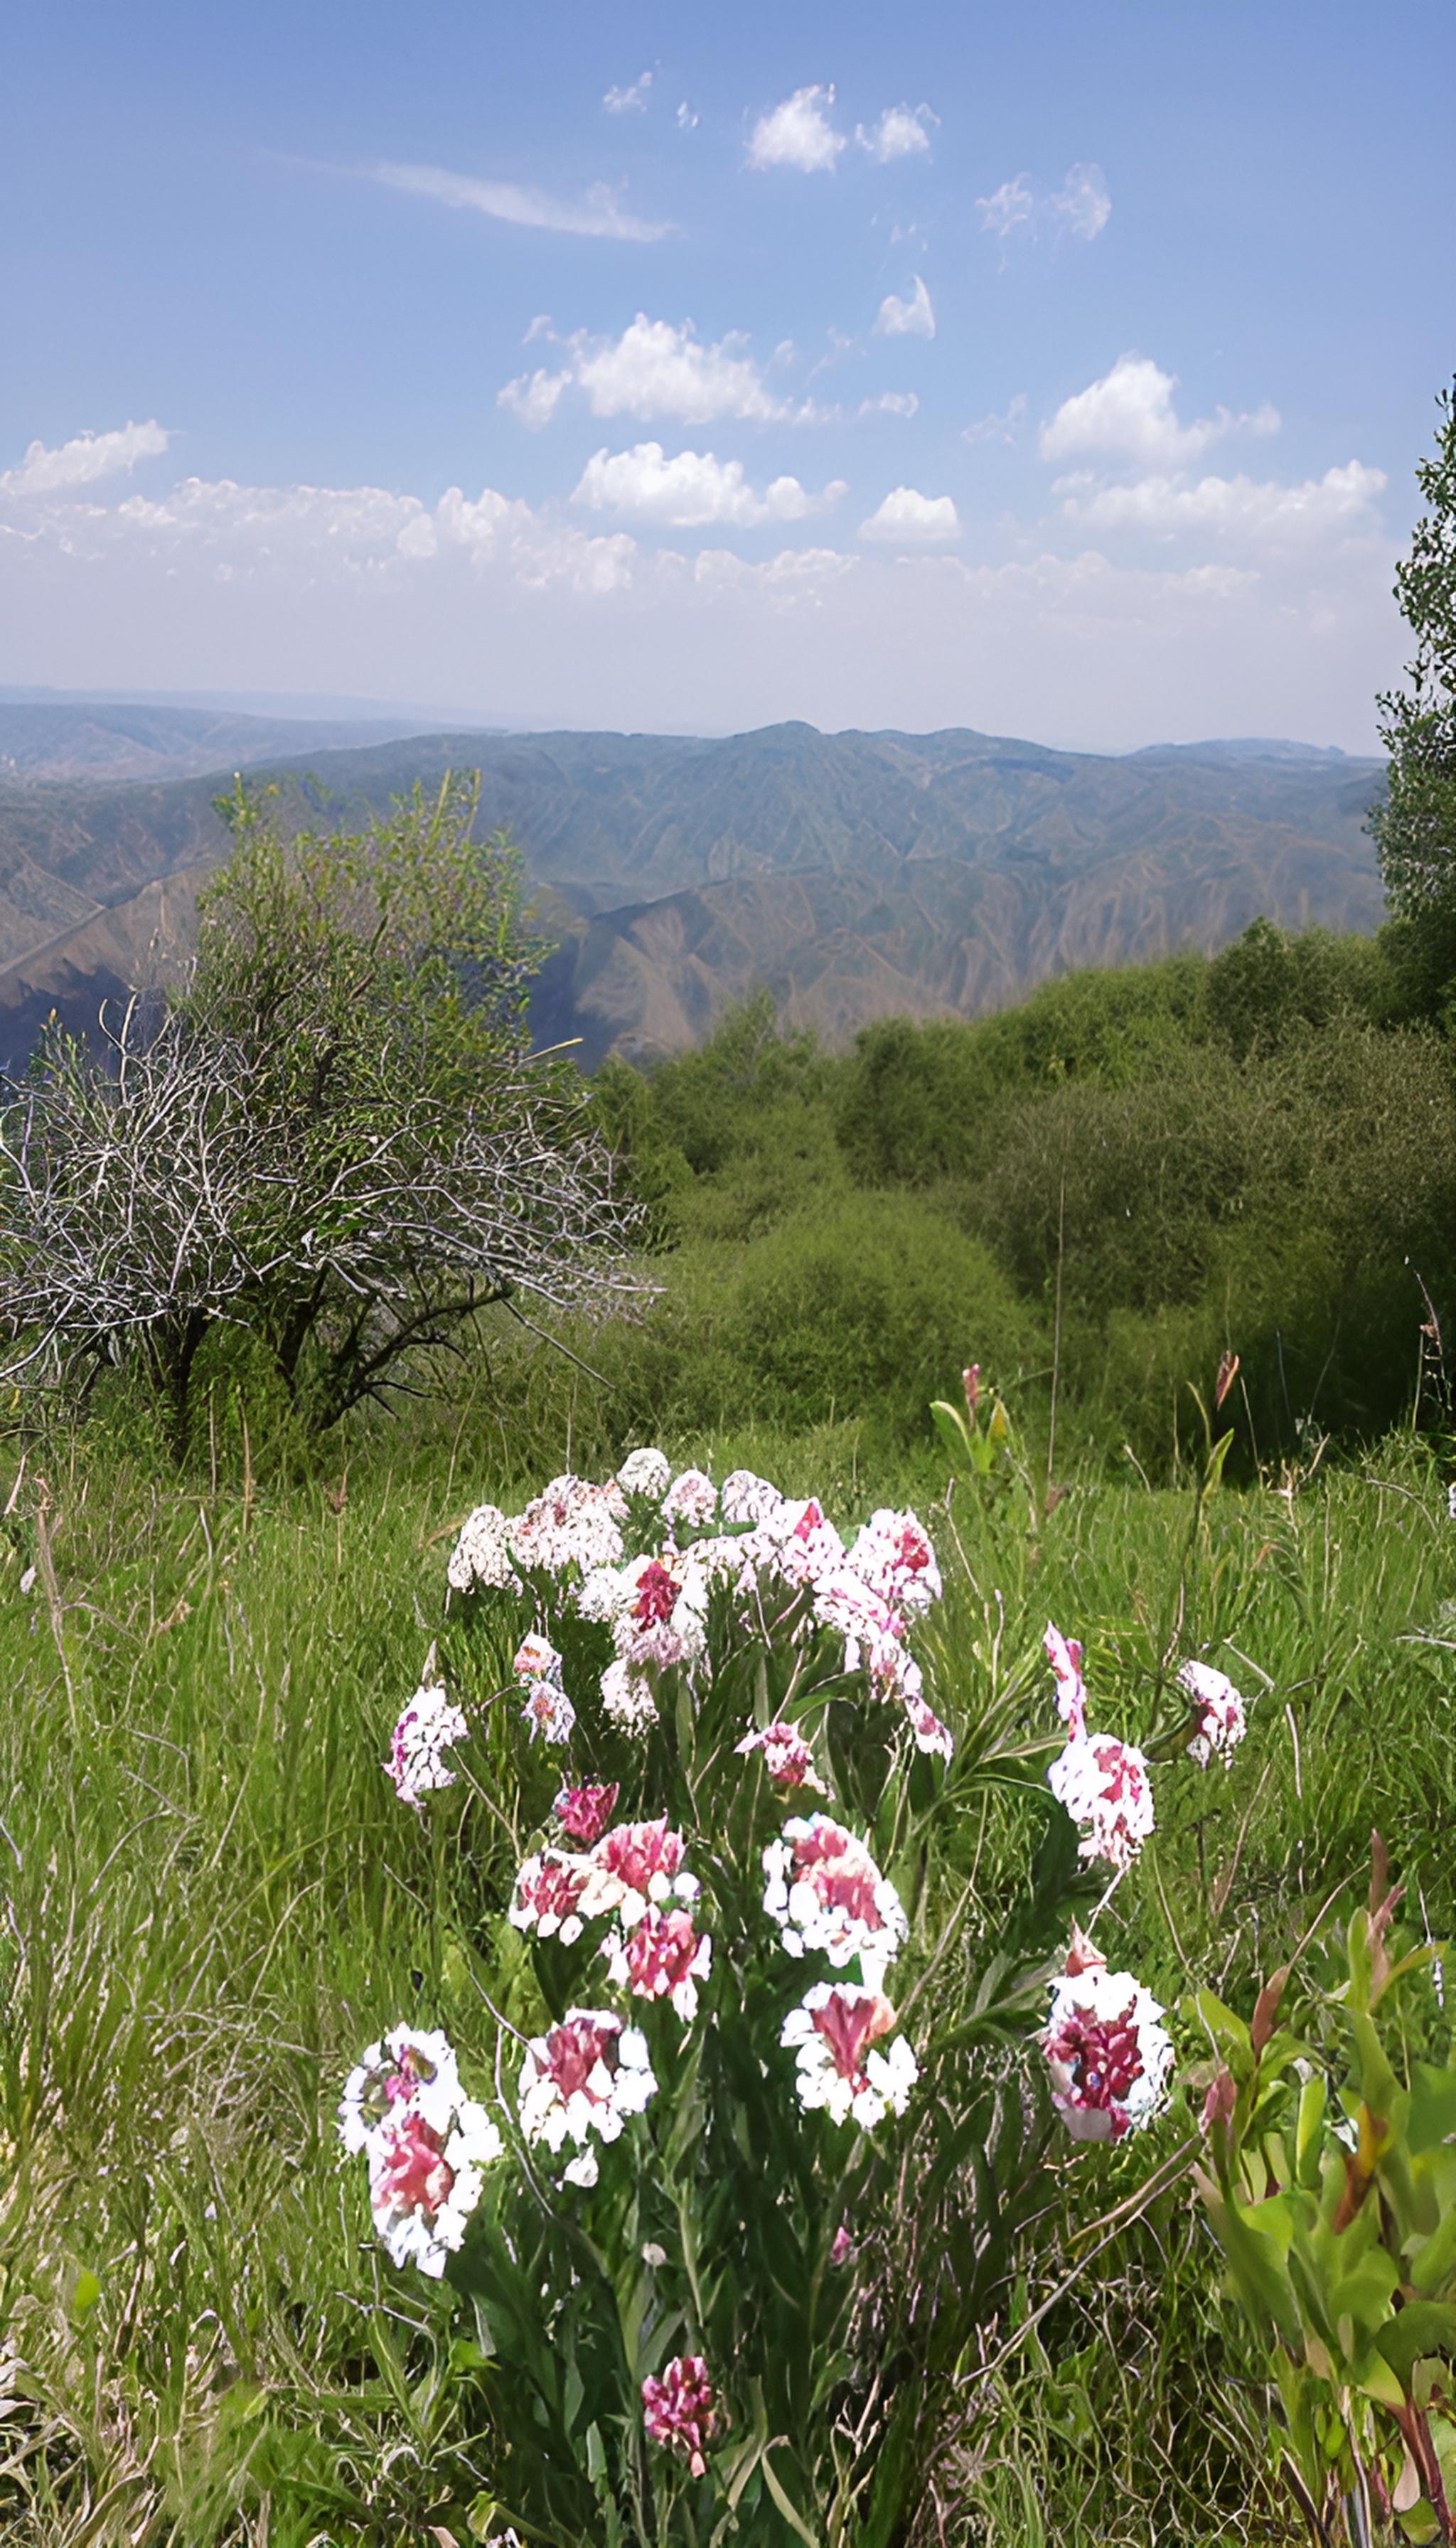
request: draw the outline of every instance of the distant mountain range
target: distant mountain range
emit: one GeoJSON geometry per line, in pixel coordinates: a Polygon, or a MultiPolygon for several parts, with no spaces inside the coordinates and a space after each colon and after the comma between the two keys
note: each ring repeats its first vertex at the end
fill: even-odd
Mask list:
{"type": "Polygon", "coordinates": [[[228,844],[211,799],[235,768],[276,781],[288,820],[314,819],[323,790],[331,813],[348,820],[452,768],[482,771],[482,828],[506,827],[522,846],[544,930],[558,943],[540,983],[536,1020],[543,1037],[579,1036],[589,1065],[613,1047],[641,1058],[701,1039],[725,1004],[768,982],[785,1015],[841,1043],[875,1015],[976,1014],[1007,1004],[1052,973],[1224,944],[1262,912],[1285,925],[1373,930],[1383,905],[1365,815],[1383,780],[1383,764],[1271,740],[1164,747],[1118,757],[1065,753],[973,732],[826,734],[797,723],[719,740],[605,734],[412,733],[149,705],[0,703],[0,1063],[22,1056],[52,1004],[77,1025],[94,1019],[98,999],[178,965],[194,944],[196,888],[228,844]]]}

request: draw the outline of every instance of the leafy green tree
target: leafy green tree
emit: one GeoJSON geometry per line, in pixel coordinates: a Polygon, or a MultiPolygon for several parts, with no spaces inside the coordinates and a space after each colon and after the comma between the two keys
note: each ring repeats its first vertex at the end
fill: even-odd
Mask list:
{"type": "Polygon", "coordinates": [[[1404,687],[1380,694],[1381,737],[1391,758],[1386,795],[1370,816],[1389,899],[1399,924],[1398,943],[1418,998],[1431,1010],[1445,1005],[1456,976],[1456,390],[1441,393],[1435,455],[1418,462],[1415,476],[1427,508],[1414,530],[1409,555],[1398,566],[1395,592],[1415,643],[1404,687]]]}
{"type": "Polygon", "coordinates": [[[478,786],[449,776],[435,795],[405,798],[363,831],[285,835],[265,801],[241,787],[225,804],[236,848],[202,903],[200,952],[192,978],[154,1033],[134,1005],[101,1057],[54,1030],[0,1123],[0,1316],[19,1342],[11,1373],[80,1379],[109,1364],[139,1364],[164,1400],[179,1446],[187,1440],[191,1386],[202,1346],[218,1328],[248,1333],[308,1427],[326,1428],[362,1401],[427,1386],[429,1356],[458,1346],[476,1312],[494,1301],[573,1311],[631,1289],[622,1260],[636,1233],[581,1078],[566,1054],[531,1054],[524,1007],[543,949],[526,931],[518,857],[505,839],[475,840],[478,786]]]}

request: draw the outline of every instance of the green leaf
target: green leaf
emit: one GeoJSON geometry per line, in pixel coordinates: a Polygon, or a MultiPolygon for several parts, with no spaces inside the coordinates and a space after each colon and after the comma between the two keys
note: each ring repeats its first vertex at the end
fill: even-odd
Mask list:
{"type": "Polygon", "coordinates": [[[1382,2354],[1409,2393],[1412,2365],[1421,2357],[1433,2353],[1456,2354],[1456,2305],[1428,2300],[1407,2303],[1377,2334],[1376,2341],[1382,2354]]]}

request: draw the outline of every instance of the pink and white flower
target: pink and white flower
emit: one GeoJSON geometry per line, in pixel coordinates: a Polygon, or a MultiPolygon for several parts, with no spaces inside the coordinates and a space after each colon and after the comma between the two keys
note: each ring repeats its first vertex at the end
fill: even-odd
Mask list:
{"type": "Polygon", "coordinates": [[[1048,1623],[1044,1640],[1045,1649],[1056,1680],[1058,1711],[1068,1728],[1068,1741],[1075,1742],[1084,1736],[1086,1723],[1086,1692],[1082,1673],[1083,1649],[1078,1641],[1066,1639],[1053,1623],[1048,1623]]]}
{"type": "Polygon", "coordinates": [[[1165,2101],[1165,2083],[1173,2058],[1173,2044],[1160,2023],[1164,2010],[1131,1973],[1109,1971],[1099,1952],[1074,1928],[1064,1973],[1053,1982],[1047,2026],[1040,2040],[1051,2075],[1054,2104],[1072,2138],[1081,2140],[1115,2140],[1151,2122],[1165,2101]]]}
{"type": "Polygon", "coordinates": [[[907,2039],[898,2036],[883,2052],[876,2047],[895,2025],[895,2010],[879,1991],[853,1984],[818,1983],[784,2019],[780,2044],[797,2051],[797,2096],[805,2110],[824,2109],[840,2125],[853,2116],[864,2129],[873,2129],[889,2110],[902,2115],[919,2068],[907,2039]]]}
{"type": "Polygon", "coordinates": [[[1078,1854],[1083,1860],[1103,1862],[1120,1873],[1130,1866],[1154,1828],[1154,1805],[1147,1763],[1139,1749],[1108,1736],[1096,1734],[1071,1740],[1046,1773],[1047,1784],[1076,1824],[1084,1828],[1078,1854]]]}
{"type": "Polygon", "coordinates": [[[895,1956],[908,1931],[906,1916],[894,1886],[880,1872],[864,1842],[824,1814],[787,1821],[781,1839],[767,1846],[762,1857],[767,1878],[763,1909],[779,1929],[782,1945],[788,1954],[821,1953],[839,1969],[859,1955],[869,1955],[882,1963],[895,1956]]]}
{"type": "Polygon", "coordinates": [[[345,2150],[353,2155],[367,2148],[376,2134],[407,2107],[412,2107],[439,2133],[448,2133],[463,2096],[455,2054],[443,2031],[422,2031],[401,2024],[368,2048],[347,2078],[338,2111],[338,2131],[345,2150]]]}
{"type": "Polygon", "coordinates": [[[672,1524],[682,1523],[692,1529],[706,1530],[716,1518],[718,1507],[718,1489],[702,1470],[686,1469],[674,1479],[663,1500],[663,1513],[672,1524]]]}
{"type": "Polygon", "coordinates": [[[526,1683],[547,1680],[560,1684],[563,1659],[543,1632],[533,1630],[523,1638],[513,1660],[512,1670],[516,1678],[526,1683]]]}
{"type": "Polygon", "coordinates": [[[646,1999],[668,1998],[684,2025],[696,2017],[698,1981],[706,1977],[711,1963],[711,1937],[694,1929],[691,1912],[677,1906],[666,1909],[650,1908],[632,1929],[613,1931],[598,1951],[606,1956],[611,1980],[617,1986],[646,1999]]]}
{"type": "Polygon", "coordinates": [[[466,2100],[459,2105],[447,2134],[430,2125],[417,2107],[405,2107],[380,2131],[368,2150],[371,2207],[377,2232],[397,2268],[410,2262],[429,2277],[442,2277],[449,2255],[462,2245],[469,2219],[480,2198],[483,2168],[500,2156],[502,2145],[499,2130],[479,2104],[466,2100]]]}
{"type": "Polygon", "coordinates": [[[690,2476],[700,2479],[706,2472],[705,2452],[717,2428],[716,2403],[702,2356],[681,2356],[667,2362],[661,2377],[648,2376],[642,2383],[645,2429],[652,2440],[682,2453],[687,2458],[690,2476]]]}
{"type": "Polygon", "coordinates": [[[768,1775],[773,1782],[784,1788],[809,1787],[826,1794],[825,1783],[816,1772],[808,1743],[790,1723],[778,1720],[766,1728],[751,1730],[735,1747],[736,1755],[743,1756],[761,1753],[768,1775]]]}
{"type": "Polygon", "coordinates": [[[1188,1694],[1198,1721],[1197,1730],[1187,1745],[1188,1756],[1206,1770],[1217,1756],[1227,1763],[1246,1732],[1245,1700],[1227,1677],[1202,1661],[1188,1660],[1180,1666],[1176,1677],[1179,1686],[1188,1694]]]}
{"type": "Polygon", "coordinates": [[[670,1829],[666,1815],[658,1821],[620,1824],[605,1832],[591,1854],[592,1875],[584,1906],[588,1916],[615,1913],[624,1931],[636,1925],[653,1905],[661,1907],[675,1901],[690,1904],[698,1895],[698,1881],[683,1867],[684,1844],[681,1835],[670,1829]]]}
{"type": "Polygon", "coordinates": [[[849,1554],[849,1566],[888,1607],[903,1619],[925,1612],[942,1593],[942,1579],[933,1546],[926,1530],[913,1511],[882,1508],[874,1512],[860,1531],[849,1554]]]}
{"type": "Polygon", "coordinates": [[[455,1784],[458,1773],[444,1759],[453,1746],[468,1739],[469,1727],[462,1710],[450,1700],[443,1685],[435,1683],[417,1689],[397,1722],[391,1740],[391,1755],[384,1768],[393,1780],[402,1803],[419,1806],[423,1793],[455,1784]]]}
{"type": "Polygon", "coordinates": [[[501,2154],[500,2135],[482,2107],[464,2096],[454,2052],[443,2033],[400,2026],[370,2048],[347,2079],[339,2110],[339,2134],[345,2149],[367,2157],[372,2210],[378,2233],[397,2267],[411,2261],[428,2276],[441,2276],[449,2253],[458,2248],[481,2190],[480,2170],[501,2154]]]}
{"type": "Polygon", "coordinates": [[[592,1849],[608,1827],[619,1796],[618,1782],[603,1785],[586,1785],[562,1790],[555,1799],[554,1812],[564,1832],[584,1849],[592,1849]]]}
{"type": "Polygon", "coordinates": [[[557,1576],[574,1567],[586,1574],[598,1567],[613,1566],[621,1560],[623,1546],[619,1522],[626,1512],[626,1499],[614,1480],[602,1487],[567,1474],[552,1481],[509,1525],[509,1553],[518,1567],[543,1570],[557,1576]]]}
{"type": "Polygon", "coordinates": [[[509,1924],[523,1931],[533,1931],[542,1938],[558,1936],[563,1946],[571,1946],[583,1932],[582,1901],[593,1872],[589,1858],[548,1848],[524,1860],[518,1871],[508,1913],[509,1924]]]}
{"type": "Polygon", "coordinates": [[[664,1670],[697,1659],[705,1648],[702,1612],[707,1588],[687,1579],[688,1570],[675,1549],[640,1559],[624,1571],[612,1624],[618,1658],[639,1672],[648,1668],[664,1670]]]}
{"type": "Polygon", "coordinates": [[[916,1696],[905,1701],[905,1712],[918,1750],[929,1755],[936,1755],[948,1762],[954,1757],[955,1741],[949,1728],[941,1721],[923,1698],[916,1696]]]}
{"type": "Polygon", "coordinates": [[[464,1593],[485,1589],[510,1589],[517,1581],[510,1559],[508,1540],[510,1525],[499,1507],[488,1503],[474,1508],[462,1527],[446,1571],[451,1589],[464,1593]]]}
{"type": "Polygon", "coordinates": [[[657,1702],[650,1683],[624,1660],[618,1659],[607,1666],[600,1678],[599,1690],[602,1707],[607,1717],[624,1731],[635,1734],[644,1732],[658,1721],[657,1702]]]}
{"type": "Polygon", "coordinates": [[[555,1681],[540,1679],[530,1683],[520,1714],[529,1729],[533,1740],[539,1739],[550,1745],[561,1746],[567,1744],[576,1720],[576,1711],[570,1699],[555,1681]]]}
{"type": "Polygon", "coordinates": [[[660,1502],[668,1489],[672,1474],[671,1466],[665,1454],[655,1447],[641,1447],[628,1454],[616,1473],[617,1484],[629,1496],[641,1496],[660,1502]]]}
{"type": "Polygon", "coordinates": [[[782,1506],[784,1500],[776,1487],[747,1470],[736,1470],[725,1480],[721,1494],[721,1510],[724,1521],[731,1526],[756,1525],[770,1521],[782,1506]]]}
{"type": "Polygon", "coordinates": [[[518,2107],[521,2130],[528,2142],[542,2142],[556,2156],[569,2140],[579,2153],[563,2172],[569,2181],[586,2187],[597,2181],[597,2154],[592,2139],[610,2144],[619,2138],[629,2117],[642,2113],[657,2088],[644,2036],[613,2012],[572,2007],[561,2024],[528,2043],[519,2080],[518,2107]]]}

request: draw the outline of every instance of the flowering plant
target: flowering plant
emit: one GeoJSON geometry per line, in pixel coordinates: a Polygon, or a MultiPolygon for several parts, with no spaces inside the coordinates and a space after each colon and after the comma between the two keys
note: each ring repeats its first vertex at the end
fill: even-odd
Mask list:
{"type": "Polygon", "coordinates": [[[605,1485],[561,1477],[515,1517],[483,1505],[467,1519],[449,1563],[452,1647],[462,1684],[484,1652],[511,1659],[508,1678],[471,1721],[433,1682],[408,1708],[387,1765],[405,1802],[427,1814],[490,1743],[490,1811],[521,1838],[495,1933],[472,1966],[482,2000],[481,2105],[464,2096],[449,2045],[397,2028],[352,2075],[340,2119],[346,2148],[365,2154],[376,2224],[393,2258],[414,2258],[472,2305],[493,2493],[481,2515],[562,2548],[606,2542],[902,2541],[1013,2281],[1028,2226],[1046,2212],[1046,2153],[1059,2117],[1075,2139],[1117,2139],[1150,2122],[1162,2105],[1173,2048],[1151,1996],[1064,1923],[1064,1904],[1098,1880],[1068,1848],[981,1941],[970,1935],[978,1810],[994,1786],[1087,1822],[1082,1857],[1126,1868],[1152,1820],[1145,1759],[1087,1730],[1079,1649],[1050,1628],[1046,1642],[1075,1772],[1043,1780],[1047,1737],[1023,1723],[1032,1676],[1003,1677],[988,1655],[984,1705],[955,1736],[930,1695],[942,1577],[932,1538],[913,1512],[878,1510],[848,1543],[821,1507],[741,1471],[722,1484],[642,1449],[605,1485]]]}

